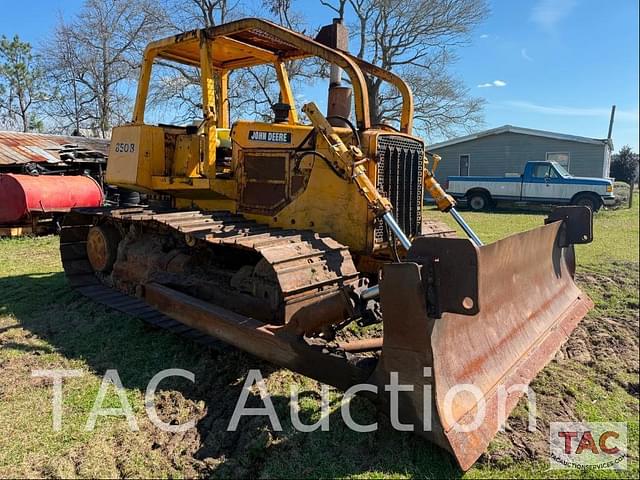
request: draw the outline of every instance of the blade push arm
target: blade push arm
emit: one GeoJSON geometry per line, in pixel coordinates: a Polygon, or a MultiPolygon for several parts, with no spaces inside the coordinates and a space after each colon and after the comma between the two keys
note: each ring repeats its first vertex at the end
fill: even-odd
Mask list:
{"type": "Polygon", "coordinates": [[[425,152],[425,157],[431,157],[433,160],[433,166],[431,170],[427,167],[429,162],[425,161],[424,174],[424,185],[425,189],[431,196],[434,200],[439,210],[443,212],[448,212],[451,208],[455,207],[456,203],[452,196],[446,193],[439,183],[438,183],[433,174],[434,173],[441,158],[439,155],[427,152],[425,152]]]}
{"type": "MultiPolygon", "coordinates": [[[[315,129],[324,139],[328,145],[330,153],[328,160],[339,175],[346,180],[353,180],[368,202],[369,206],[382,218],[405,249],[408,250],[411,246],[411,242],[392,215],[392,206],[389,200],[380,194],[369,178],[364,166],[368,160],[357,146],[346,146],[314,102],[309,102],[302,107],[302,111],[307,115],[315,129]]],[[[462,218],[454,207],[455,203],[454,199],[443,190],[429,169],[425,167],[424,182],[425,188],[434,199],[438,207],[441,211],[450,213],[477,246],[483,245],[480,240],[462,218]]],[[[440,157],[432,154],[436,167],[440,157]]]]}
{"type": "Polygon", "coordinates": [[[458,212],[455,207],[456,203],[452,196],[446,193],[433,175],[441,158],[439,155],[427,152],[425,156],[430,156],[433,160],[433,166],[431,170],[426,166],[428,162],[425,162],[424,175],[424,186],[434,200],[438,209],[443,212],[447,212],[451,214],[454,219],[476,246],[482,246],[483,242],[479,238],[458,212]]]}
{"type": "Polygon", "coordinates": [[[347,147],[328,121],[319,110],[315,103],[311,102],[302,106],[302,111],[307,115],[315,129],[319,132],[329,146],[330,155],[328,159],[336,171],[346,180],[352,179],[367,200],[370,208],[374,210],[380,216],[392,210],[391,202],[379,193],[369,178],[364,165],[367,160],[360,149],[354,145],[347,147]]]}
{"type": "Polygon", "coordinates": [[[380,194],[368,176],[364,165],[368,160],[359,148],[354,145],[347,147],[328,121],[313,102],[304,105],[302,110],[309,118],[314,127],[325,140],[329,147],[330,154],[329,159],[334,169],[346,180],[352,179],[367,200],[369,206],[376,214],[382,218],[405,249],[408,250],[411,246],[411,242],[392,215],[392,206],[389,200],[380,194]]]}

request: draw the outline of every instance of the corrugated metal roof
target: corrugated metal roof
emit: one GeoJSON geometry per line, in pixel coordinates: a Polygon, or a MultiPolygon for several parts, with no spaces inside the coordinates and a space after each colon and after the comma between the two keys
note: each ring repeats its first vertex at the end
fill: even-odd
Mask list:
{"type": "Polygon", "coordinates": [[[506,133],[514,133],[542,137],[575,142],[594,144],[606,144],[610,141],[606,139],[597,139],[573,135],[533,129],[508,125],[499,127],[469,135],[460,137],[427,146],[429,150],[432,150],[452,145],[469,141],[488,136],[506,133]]]}
{"type": "Polygon", "coordinates": [[[16,165],[34,162],[57,163],[61,162],[60,152],[64,146],[77,146],[82,150],[88,150],[86,157],[93,157],[108,156],[109,140],[93,138],[16,132],[12,131],[0,131],[0,165],[16,165]],[[99,152],[92,156],[91,152],[99,152]]]}

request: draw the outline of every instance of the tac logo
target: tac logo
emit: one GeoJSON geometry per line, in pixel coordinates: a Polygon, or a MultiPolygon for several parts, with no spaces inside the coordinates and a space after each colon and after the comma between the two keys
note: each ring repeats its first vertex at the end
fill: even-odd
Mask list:
{"type": "Polygon", "coordinates": [[[583,423],[573,422],[552,422],[550,426],[550,468],[555,469],[606,469],[625,470],[627,466],[627,430],[626,423],[602,422],[583,423]]]}

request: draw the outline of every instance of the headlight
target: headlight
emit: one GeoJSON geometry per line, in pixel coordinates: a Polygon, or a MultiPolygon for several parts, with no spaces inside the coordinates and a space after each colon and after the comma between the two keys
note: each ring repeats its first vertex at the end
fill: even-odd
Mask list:
{"type": "Polygon", "coordinates": [[[613,187],[612,185],[608,185],[606,189],[607,192],[611,192],[613,191],[613,187]]]}

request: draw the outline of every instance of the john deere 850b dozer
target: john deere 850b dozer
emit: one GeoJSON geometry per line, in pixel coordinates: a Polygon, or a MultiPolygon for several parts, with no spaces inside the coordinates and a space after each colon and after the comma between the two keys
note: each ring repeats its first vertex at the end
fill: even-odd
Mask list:
{"type": "MultiPolygon", "coordinates": [[[[484,246],[460,218],[451,199],[434,180],[432,159],[420,138],[412,136],[412,92],[398,76],[356,58],[326,41],[314,40],[263,20],[246,19],[210,28],[192,31],[151,43],[145,51],[132,122],[114,129],[107,171],[107,183],[168,199],[168,205],[74,210],[66,218],[61,235],[61,254],[69,282],[83,294],[177,331],[189,331],[194,337],[211,335],[255,355],[341,389],[365,383],[378,392],[369,396],[381,409],[454,454],[463,469],[470,468],[497,431],[501,411],[510,412],[526,385],[549,360],[593,304],[574,284],[574,244],[591,242],[591,211],[582,207],[556,209],[541,227],[484,246]],[[200,69],[203,119],[194,126],[146,125],[145,112],[153,65],[169,61],[200,69]],[[299,120],[286,69],[287,61],[316,57],[346,72],[352,89],[355,123],[344,114],[324,116],[312,102],[301,107],[311,123],[299,120]],[[234,69],[270,64],[275,70],[281,91],[273,122],[230,120],[227,93],[229,75],[234,69]],[[400,92],[403,102],[397,130],[386,125],[371,125],[366,76],[389,82],[400,92]],[[457,238],[450,229],[422,219],[423,190],[431,194],[440,210],[453,214],[470,238],[457,238]],[[382,335],[348,341],[340,333],[343,328],[382,322],[382,335]],[[398,394],[388,390],[392,375],[405,387],[398,394]]],[[[348,90],[332,96],[340,109],[351,100],[348,90]]]]}

